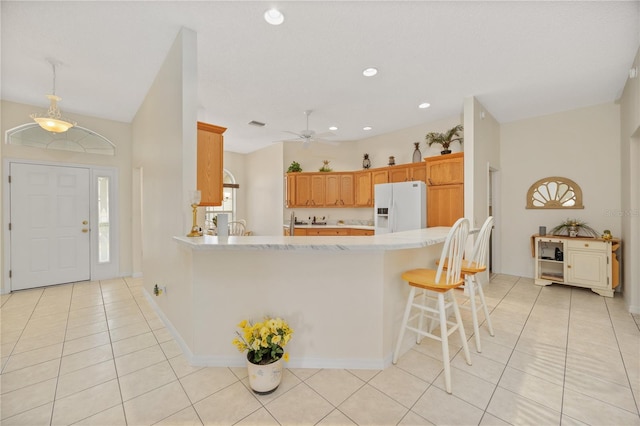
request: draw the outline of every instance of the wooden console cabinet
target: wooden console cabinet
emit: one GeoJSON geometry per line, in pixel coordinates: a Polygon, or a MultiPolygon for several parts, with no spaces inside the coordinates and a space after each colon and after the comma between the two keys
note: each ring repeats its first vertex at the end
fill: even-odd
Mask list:
{"type": "Polygon", "coordinates": [[[619,284],[618,276],[619,264],[616,253],[621,241],[617,239],[608,240],[593,238],[550,236],[532,236],[535,262],[535,273],[534,282],[538,285],[563,284],[589,288],[602,296],[613,297],[614,290],[619,284]]]}

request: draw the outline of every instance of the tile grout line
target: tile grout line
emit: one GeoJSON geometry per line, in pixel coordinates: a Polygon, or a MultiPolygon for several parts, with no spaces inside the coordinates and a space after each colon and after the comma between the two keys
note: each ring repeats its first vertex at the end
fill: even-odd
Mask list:
{"type": "MultiPolygon", "coordinates": [[[[636,408],[636,414],[640,414],[640,410],[638,404],[638,399],[635,394],[633,386],[629,377],[629,373],[622,353],[622,348],[620,347],[620,343],[615,327],[614,323],[611,317],[611,312],[607,303],[606,298],[604,301],[607,312],[613,331],[613,335],[616,341],[616,344],[618,348],[623,366],[625,370],[625,373],[627,380],[636,408]]],[[[635,318],[632,317],[635,323],[635,318]]]]}
{"type": "MultiPolygon", "coordinates": [[[[495,395],[495,393],[499,386],[502,378],[507,368],[512,356],[516,349],[518,343],[531,316],[531,312],[533,311],[542,291],[542,288],[539,288],[535,299],[532,304],[525,321],[523,324],[517,339],[514,343],[513,347],[500,376],[497,381],[489,399],[480,420],[479,424],[482,423],[482,420],[487,413],[488,408],[491,402],[495,395]]],[[[520,278],[518,278],[511,288],[503,297],[500,302],[501,304],[504,300],[515,287],[520,280],[520,278]]],[[[493,416],[508,423],[506,420],[502,419],[498,416],[491,413],[488,413],[493,416]]]]}

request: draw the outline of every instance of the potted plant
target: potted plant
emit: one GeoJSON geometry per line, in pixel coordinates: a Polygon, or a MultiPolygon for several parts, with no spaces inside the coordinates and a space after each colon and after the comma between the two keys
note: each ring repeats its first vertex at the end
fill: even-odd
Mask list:
{"type": "Polygon", "coordinates": [[[299,163],[295,161],[292,161],[292,162],[288,168],[287,171],[287,173],[296,172],[302,172],[302,169],[299,163]]]}
{"type": "Polygon", "coordinates": [[[442,156],[443,155],[452,153],[449,147],[452,142],[457,141],[463,144],[463,137],[459,136],[458,132],[460,132],[464,129],[462,125],[458,125],[443,133],[433,132],[428,133],[425,137],[428,147],[434,144],[438,144],[442,145],[443,151],[441,151],[442,156]]]}
{"type": "Polygon", "coordinates": [[[243,333],[236,331],[237,336],[232,343],[242,352],[247,351],[247,365],[250,385],[253,391],[258,394],[268,394],[276,390],[282,378],[282,360],[288,361],[288,354],[284,352],[284,348],[291,339],[293,331],[284,319],[266,317],[263,321],[252,324],[250,321],[244,320],[237,325],[243,333]]]}
{"type": "Polygon", "coordinates": [[[589,226],[585,222],[574,218],[575,219],[567,219],[559,225],[552,229],[551,233],[554,235],[562,235],[566,234],[570,237],[577,237],[582,232],[588,236],[596,238],[600,236],[600,235],[596,230],[589,226]]]}
{"type": "Polygon", "coordinates": [[[332,170],[332,169],[329,165],[329,160],[323,160],[323,166],[318,170],[321,172],[331,172],[332,170]]]}

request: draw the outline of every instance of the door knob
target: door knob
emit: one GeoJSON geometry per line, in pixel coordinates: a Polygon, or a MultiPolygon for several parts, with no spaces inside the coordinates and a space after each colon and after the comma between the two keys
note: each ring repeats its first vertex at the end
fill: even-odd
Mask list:
{"type": "Polygon", "coordinates": [[[88,223],[89,222],[85,220],[81,223],[84,225],[87,225],[88,223]]]}
{"type": "Polygon", "coordinates": [[[82,230],[83,233],[87,233],[89,230],[90,229],[84,228],[82,230]]]}

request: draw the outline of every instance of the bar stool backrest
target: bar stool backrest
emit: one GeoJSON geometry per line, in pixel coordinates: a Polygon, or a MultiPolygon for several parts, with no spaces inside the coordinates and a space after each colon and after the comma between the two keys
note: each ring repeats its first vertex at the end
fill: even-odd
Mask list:
{"type": "Polygon", "coordinates": [[[466,243],[469,233],[469,221],[465,218],[459,218],[451,228],[448,234],[444,244],[436,275],[435,282],[447,285],[460,281],[462,262],[466,243]],[[445,278],[445,282],[441,283],[441,279],[443,271],[445,265],[447,265],[445,278]]]}

